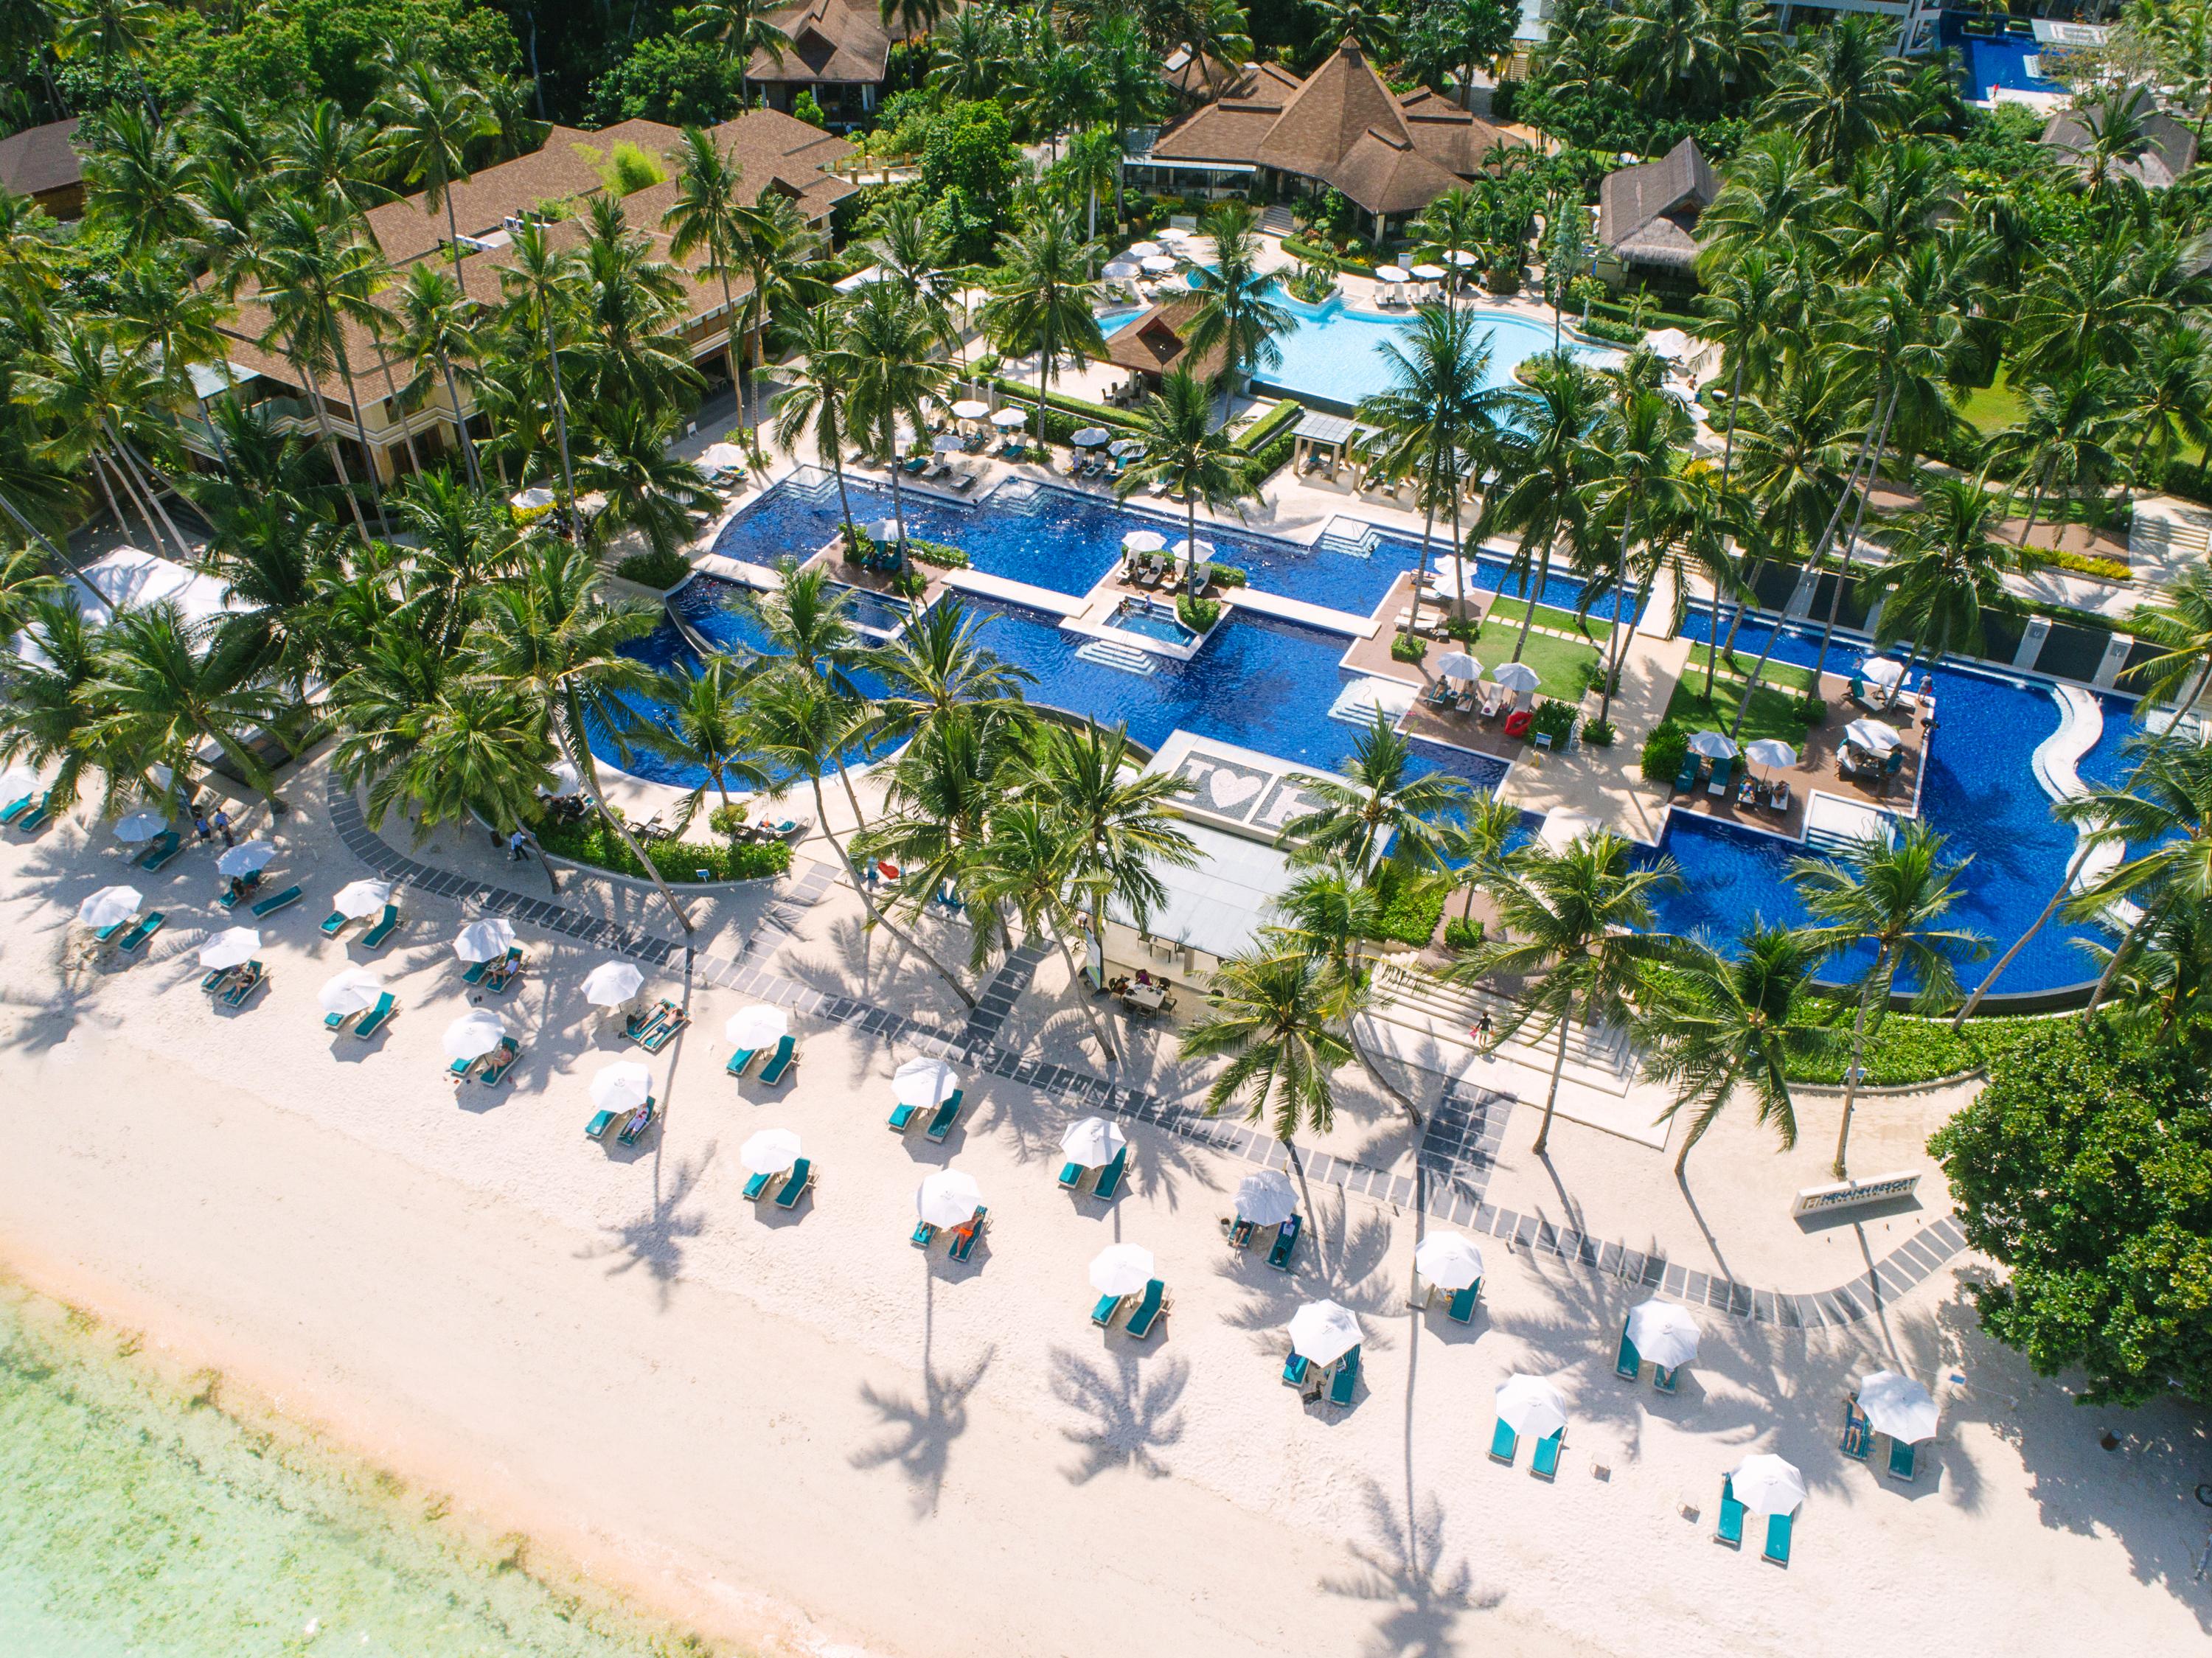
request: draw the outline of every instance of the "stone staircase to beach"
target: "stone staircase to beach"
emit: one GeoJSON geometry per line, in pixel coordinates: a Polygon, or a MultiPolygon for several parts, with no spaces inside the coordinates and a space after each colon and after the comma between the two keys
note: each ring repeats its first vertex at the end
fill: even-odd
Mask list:
{"type": "Polygon", "coordinates": [[[1295,234],[1295,220],[1291,209],[1285,204],[1268,207],[1261,216],[1259,227],[1261,231],[1279,236],[1295,234]]]}
{"type": "MultiPolygon", "coordinates": [[[[1385,957],[1376,965],[1373,1017],[1428,1035],[1468,1046],[1483,1013],[1488,1012],[1495,1025],[1502,1025],[1514,1007],[1510,999],[1492,991],[1446,982],[1408,957],[1385,957]]],[[[1625,1094],[1636,1074],[1633,1052],[1626,1031],[1612,1027],[1591,1028],[1570,1023],[1564,1078],[1614,1095],[1625,1094]]],[[[1496,1045],[1500,1055],[1524,1066],[1548,1073],[1558,1055],[1555,1032],[1540,1042],[1507,1041],[1496,1045]]]]}
{"type": "Polygon", "coordinates": [[[1151,677],[1158,671],[1158,659],[1147,652],[1109,640],[1093,639],[1078,647],[1074,654],[1080,659],[1140,677],[1151,677]]]}

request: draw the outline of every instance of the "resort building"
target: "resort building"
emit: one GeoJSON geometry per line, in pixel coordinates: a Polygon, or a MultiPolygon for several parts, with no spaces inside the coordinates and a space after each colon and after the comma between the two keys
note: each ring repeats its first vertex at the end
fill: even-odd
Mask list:
{"type": "Polygon", "coordinates": [[[875,108],[878,92],[887,75],[892,38],[877,0],[805,0],[805,3],[774,12],[767,20],[789,37],[780,58],[765,51],[756,52],[747,67],[746,83],[764,92],[774,107],[788,112],[801,92],[811,93],[827,119],[836,122],[855,121],[875,108]]]}
{"type": "MultiPolygon", "coordinates": [[[[682,330],[690,359],[709,379],[709,395],[726,385],[725,355],[732,321],[720,279],[702,277],[672,258],[662,219],[677,198],[674,161],[683,137],[677,127],[634,119],[594,133],[556,125],[538,151],[483,170],[452,188],[452,223],[458,227],[465,299],[486,308],[502,302],[501,275],[514,262],[514,236],[529,220],[546,223],[556,246],[573,246],[582,236],[574,216],[582,200],[621,187],[617,154],[644,156],[660,179],[623,196],[630,228],[653,242],[654,255],[678,270],[689,307],[682,330]]],[[[399,404],[414,366],[385,351],[369,330],[350,319],[344,324],[344,355],[362,408],[357,428],[339,374],[320,373],[319,389],[273,345],[260,341],[267,314],[249,283],[222,326],[223,361],[194,367],[195,388],[204,399],[228,388],[242,401],[264,404],[294,429],[311,435],[320,430],[312,398],[319,389],[325,414],[356,473],[368,465],[387,483],[417,462],[426,467],[459,447],[458,424],[476,416],[472,396],[464,384],[457,410],[441,383],[399,404]]],[[[826,229],[831,210],[858,187],[829,171],[845,147],[826,133],[779,112],[756,109],[712,129],[714,141],[739,167],[748,202],[771,190],[787,193],[813,225],[826,229]]],[[[368,233],[398,276],[426,259],[453,274],[448,215],[418,195],[369,210],[368,233]]],[[[185,440],[210,464],[218,459],[213,435],[201,421],[183,422],[185,440]]],[[[742,327],[752,284],[738,276],[728,292],[742,327]]]]}
{"type": "Polygon", "coordinates": [[[1607,175],[1601,183],[1598,215],[1596,274],[1618,285],[1659,272],[1675,277],[1692,267],[1698,252],[1695,234],[1698,220],[1718,193],[1717,179],[1692,139],[1686,138],[1658,161],[1623,167],[1607,175]]]}
{"type": "Polygon", "coordinates": [[[2053,117],[2039,140],[2078,166],[2086,166],[2087,155],[2103,126],[2107,108],[2125,108],[2132,97],[2139,98],[2138,116],[2145,146],[2139,155],[2112,162],[2112,171],[2151,190],[2167,189],[2197,161],[2198,142],[2194,130],[2157,106],[2155,94],[2145,88],[2133,94],[2120,91],[2107,100],[2080,104],[2053,117]]]}
{"type": "Polygon", "coordinates": [[[1201,360],[1186,361],[1188,346],[1182,332],[1199,309],[1195,298],[1181,298],[1153,304],[1139,317],[1107,337],[1107,361],[1132,372],[1145,391],[1157,391],[1160,380],[1180,367],[1208,381],[1219,372],[1225,354],[1218,345],[1201,360]]]}
{"type": "Polygon", "coordinates": [[[1415,215],[1439,196],[1484,170],[1492,150],[1521,142],[1425,88],[1401,98],[1389,88],[1349,39],[1311,76],[1302,80],[1277,64],[1250,64],[1220,96],[1159,133],[1148,153],[1130,161],[1133,176],[1193,193],[1255,188],[1271,192],[1285,180],[1308,191],[1335,188],[1370,216],[1378,240],[1391,223],[1415,215]]]}
{"type": "Polygon", "coordinates": [[[0,139],[0,188],[32,203],[58,221],[73,221],[82,216],[83,200],[82,160],[73,143],[79,120],[72,118],[26,130],[0,139]]]}

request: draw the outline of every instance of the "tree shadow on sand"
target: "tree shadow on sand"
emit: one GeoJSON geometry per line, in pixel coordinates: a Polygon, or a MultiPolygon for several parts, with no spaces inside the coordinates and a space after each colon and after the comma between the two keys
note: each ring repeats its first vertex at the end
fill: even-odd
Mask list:
{"type": "Polygon", "coordinates": [[[994,1357],[995,1347],[986,1349],[963,1376],[941,1371],[925,1360],[921,1398],[881,1392],[865,1382],[860,1390],[863,1401],[878,1414],[886,1432],[880,1440],[851,1455],[851,1466],[864,1471],[896,1465],[908,1480],[917,1517],[934,1515],[947,1471],[951,1445],[966,1430],[969,1421],[968,1400],[994,1357]]]}
{"type": "Polygon", "coordinates": [[[586,1254],[610,1260],[609,1275],[619,1275],[642,1269],[654,1278],[664,1307],[671,1297],[674,1282],[681,1276],[686,1244],[705,1230],[705,1217],[696,1210],[685,1213],[683,1206],[696,1190],[716,1154],[711,1144],[698,1160],[684,1159],[674,1165],[665,1195],[658,1190],[647,1209],[636,1218],[612,1228],[610,1241],[586,1254]]]}
{"type": "Polygon", "coordinates": [[[1416,1500],[1402,1513],[1378,1482],[1368,1479],[1363,1494],[1370,1542],[1352,1544],[1350,1552],[1359,1570],[1341,1577],[1323,1577],[1321,1586],[1326,1594],[1376,1605],[1377,1622],[1364,1649],[1383,1658],[1452,1658],[1466,1649],[1456,1636],[1459,1621],[1468,1612],[1492,1610],[1503,1601],[1503,1591],[1479,1588],[1472,1566],[1464,1557],[1446,1558],[1443,1509],[1433,1494],[1416,1500]]]}
{"type": "Polygon", "coordinates": [[[1081,1485],[1110,1470],[1125,1467],[1153,1478],[1164,1478],[1172,1471],[1153,1454],[1181,1442],[1185,1428],[1179,1406],[1188,1380],[1188,1363],[1176,1357],[1146,1368],[1133,1351],[1110,1353],[1106,1363],[1095,1362],[1068,1348],[1055,1347],[1051,1353],[1053,1393],[1062,1403],[1087,1418],[1083,1427],[1062,1430],[1068,1440],[1084,1452],[1079,1462],[1063,1471],[1072,1484],[1081,1485]]]}

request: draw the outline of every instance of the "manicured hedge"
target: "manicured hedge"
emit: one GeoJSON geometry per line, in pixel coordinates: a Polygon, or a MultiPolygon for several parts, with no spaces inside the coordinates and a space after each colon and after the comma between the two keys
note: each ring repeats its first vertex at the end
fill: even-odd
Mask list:
{"type": "MultiPolygon", "coordinates": [[[[647,841],[645,850],[663,878],[672,884],[693,884],[700,869],[708,870],[711,880],[720,882],[750,880],[781,875],[789,869],[793,854],[788,842],[677,841],[647,841]]],[[[550,854],[642,879],[647,873],[621,838],[600,818],[593,817],[579,823],[543,825],[538,831],[538,841],[550,854]]]]}

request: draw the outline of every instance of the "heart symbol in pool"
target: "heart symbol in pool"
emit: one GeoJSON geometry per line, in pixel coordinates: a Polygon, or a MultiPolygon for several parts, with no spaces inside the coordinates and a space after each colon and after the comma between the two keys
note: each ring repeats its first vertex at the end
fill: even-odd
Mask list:
{"type": "Polygon", "coordinates": [[[1215,803],[1224,808],[1236,808],[1252,799],[1262,786],[1262,779],[1217,770],[1209,778],[1209,793],[1215,803]]]}

